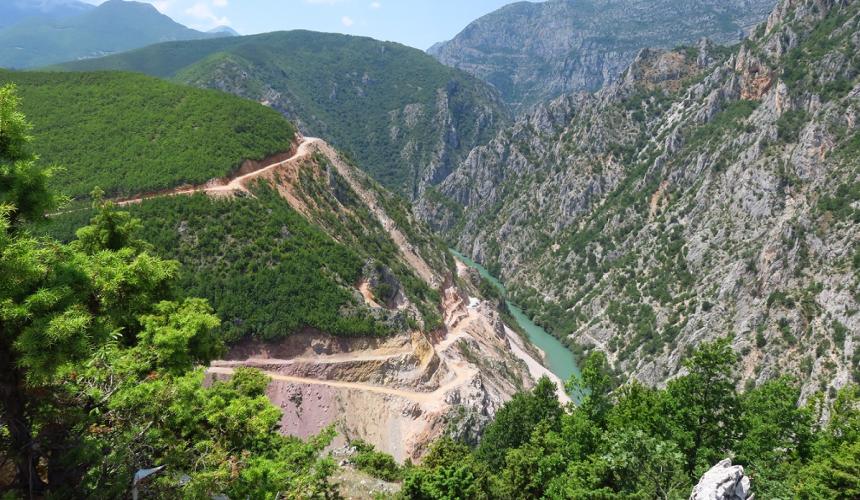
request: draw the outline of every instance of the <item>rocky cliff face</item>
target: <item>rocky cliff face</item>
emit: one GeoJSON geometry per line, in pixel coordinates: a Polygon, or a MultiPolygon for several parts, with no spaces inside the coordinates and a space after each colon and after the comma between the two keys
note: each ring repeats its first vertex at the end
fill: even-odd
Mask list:
{"type": "MultiPolygon", "coordinates": [[[[326,116],[292,90],[288,83],[275,80],[259,81],[253,76],[262,73],[254,63],[227,58],[220,61],[201,77],[187,80],[193,85],[217,89],[257,101],[277,110],[296,124],[304,134],[332,137],[333,142],[346,149],[380,181],[410,198],[417,196],[427,188],[444,180],[472,148],[488,139],[507,122],[507,115],[497,97],[490,89],[481,87],[465,88],[454,79],[437,88],[428,99],[417,98],[413,101],[391,102],[381,108],[371,105],[358,111],[366,113],[365,120],[334,124],[331,116],[326,116]],[[346,127],[361,131],[360,135],[340,130],[346,127]],[[482,92],[477,96],[471,92],[477,89],[482,92]]],[[[360,106],[367,92],[373,92],[374,83],[366,74],[335,74],[323,85],[332,88],[326,106],[346,98],[360,106]]]]}
{"type": "Polygon", "coordinates": [[[744,358],[744,383],[757,383],[787,372],[801,378],[805,391],[835,389],[860,376],[860,313],[860,159],[860,34],[860,2],[843,0],[784,0],[746,42],[728,54],[708,44],[680,51],[643,50],[618,82],[597,93],[563,96],[522,118],[487,145],[473,150],[463,165],[417,207],[418,213],[448,233],[458,247],[500,274],[512,288],[516,300],[537,316],[537,321],[574,346],[605,351],[616,368],[645,382],[660,383],[678,372],[680,360],[693,344],[732,334],[736,351],[744,358]]]}
{"type": "Polygon", "coordinates": [[[689,1],[667,0],[552,0],[541,3],[518,2],[505,7],[475,21],[452,40],[435,45],[428,51],[443,63],[462,69],[492,84],[515,109],[526,110],[535,104],[574,91],[595,91],[618,77],[633,60],[640,49],[647,47],[673,47],[707,37],[721,43],[737,41],[752,27],[764,19],[773,7],[775,0],[703,0],[689,1]]]}
{"type": "Polygon", "coordinates": [[[472,148],[487,141],[509,121],[507,109],[492,88],[462,72],[446,68],[418,51],[395,44],[360,38],[318,34],[307,40],[294,41],[288,33],[271,35],[254,44],[255,50],[290,48],[306,54],[284,59],[242,50],[226,52],[185,69],[177,76],[178,80],[197,86],[213,88],[260,102],[279,111],[298,126],[303,133],[327,138],[336,146],[347,151],[369,172],[387,187],[412,198],[445,179],[472,148]],[[328,58],[338,58],[335,64],[328,58]]]}

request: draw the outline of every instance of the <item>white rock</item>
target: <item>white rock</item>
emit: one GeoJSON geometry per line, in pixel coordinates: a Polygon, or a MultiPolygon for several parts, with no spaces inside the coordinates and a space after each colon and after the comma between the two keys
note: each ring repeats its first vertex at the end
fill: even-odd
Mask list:
{"type": "Polygon", "coordinates": [[[691,494],[690,500],[751,500],[753,496],[750,491],[750,480],[745,474],[742,466],[732,466],[730,459],[725,459],[706,472],[691,494]]]}

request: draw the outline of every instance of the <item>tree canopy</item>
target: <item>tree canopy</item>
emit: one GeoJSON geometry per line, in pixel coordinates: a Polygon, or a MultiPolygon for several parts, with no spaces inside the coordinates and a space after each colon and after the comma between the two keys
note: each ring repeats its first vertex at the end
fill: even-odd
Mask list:
{"type": "Polygon", "coordinates": [[[47,188],[50,170],[42,168],[31,148],[30,127],[19,109],[20,102],[13,86],[0,87],[0,343],[0,460],[14,464],[15,478],[9,487],[21,494],[99,498],[127,497],[138,470],[157,468],[162,472],[137,487],[158,498],[208,498],[222,493],[234,498],[325,497],[333,490],[327,479],[334,465],[319,454],[332,438],[330,430],[306,442],[276,433],[281,414],[264,396],[268,380],[258,372],[240,369],[229,381],[206,380],[200,367],[222,351],[223,339],[217,334],[220,321],[204,299],[175,297],[171,283],[178,277],[179,263],[159,258],[135,233],[141,224],[96,197],[96,215],[68,245],[31,234],[29,228],[60,200],[47,188]]]}
{"type": "Polygon", "coordinates": [[[581,378],[568,385],[581,388],[582,404],[562,410],[555,398],[551,381],[543,378],[530,393],[517,395],[500,410],[475,449],[445,438],[434,445],[422,466],[406,470],[402,497],[418,499],[525,498],[570,498],[685,499],[703,473],[725,457],[744,466],[757,498],[857,499],[860,483],[860,390],[852,385],[842,391],[831,408],[824,405],[820,398],[812,398],[808,404],[799,405],[800,391],[796,382],[786,378],[775,379],[742,393],[736,389],[737,358],[726,339],[701,345],[684,363],[686,373],[670,381],[665,389],[655,389],[633,382],[615,388],[604,355],[595,352],[586,359],[581,378]],[[821,417],[823,409],[830,408],[829,421],[821,417]]]}

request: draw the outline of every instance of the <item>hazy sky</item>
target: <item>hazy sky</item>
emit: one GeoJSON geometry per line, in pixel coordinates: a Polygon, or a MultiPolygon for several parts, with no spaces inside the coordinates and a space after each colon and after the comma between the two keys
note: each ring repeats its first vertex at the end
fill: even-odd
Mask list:
{"type": "MultiPolygon", "coordinates": [[[[161,11],[181,23],[193,28],[205,30],[223,24],[231,26],[242,34],[249,34],[280,30],[303,29],[361,35],[403,43],[423,50],[436,42],[450,39],[473,20],[515,0],[140,0],[153,4],[161,11]]],[[[104,0],[84,0],[98,5],[104,0]]]]}

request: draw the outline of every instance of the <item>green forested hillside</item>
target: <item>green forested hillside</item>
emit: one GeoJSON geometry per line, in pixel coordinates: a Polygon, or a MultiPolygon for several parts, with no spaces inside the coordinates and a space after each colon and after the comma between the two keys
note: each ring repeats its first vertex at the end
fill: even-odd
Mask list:
{"type": "MultiPolygon", "coordinates": [[[[385,335],[405,328],[415,319],[423,320],[425,327],[432,328],[438,319],[436,308],[440,297],[400,262],[397,249],[374,219],[357,205],[350,206],[349,215],[326,209],[319,214],[321,221],[311,221],[297,212],[269,185],[260,185],[252,197],[240,197],[230,200],[215,200],[203,195],[159,198],[126,208],[131,214],[142,221],[141,238],[154,245],[157,254],[178,260],[183,266],[175,285],[177,295],[207,298],[222,321],[221,329],[228,341],[238,340],[247,335],[268,339],[283,337],[308,327],[336,335],[385,335]],[[402,286],[404,293],[421,311],[422,318],[414,318],[384,311],[370,312],[353,287],[363,275],[368,261],[375,267],[388,269],[402,286]]],[[[93,214],[89,211],[75,211],[53,219],[46,230],[63,241],[71,239],[75,228],[85,224],[93,214]]],[[[328,196],[310,179],[305,179],[308,194],[321,207],[328,196]]],[[[355,194],[341,185],[342,197],[356,200],[355,194]]]]}
{"type": "MultiPolygon", "coordinates": [[[[333,334],[381,334],[390,331],[368,316],[347,288],[359,279],[364,262],[358,252],[339,243],[309,223],[273,191],[266,189],[256,199],[240,198],[233,201],[216,201],[203,195],[157,199],[129,208],[130,213],[144,221],[140,236],[154,245],[159,254],[180,260],[184,269],[175,285],[179,294],[207,298],[223,321],[223,329],[228,339],[237,340],[247,333],[269,339],[287,335],[307,325],[333,334]],[[346,309],[353,309],[355,314],[341,314],[346,309]]],[[[56,223],[55,234],[68,240],[71,230],[90,218],[90,213],[82,212],[68,215],[56,223]]]]}
{"type": "Polygon", "coordinates": [[[82,10],[80,14],[59,19],[43,17],[28,19],[0,30],[0,67],[13,68],[29,68],[92,57],[96,57],[167,41],[210,38],[224,35],[199,32],[177,23],[147,3],[110,0],[95,8],[82,10]]]}
{"type": "Polygon", "coordinates": [[[47,211],[57,208],[58,195],[45,188],[47,170],[31,150],[31,138],[13,86],[1,86],[0,91],[0,355],[0,490],[3,498],[210,498],[217,495],[232,498],[331,498],[337,493],[328,478],[336,465],[320,455],[334,436],[330,429],[306,442],[276,433],[282,413],[266,399],[267,377],[253,370],[239,369],[231,381],[205,381],[202,368],[225,349],[217,331],[220,321],[205,300],[173,295],[178,264],[154,255],[147,244],[137,238],[134,219],[103,204],[89,226],[77,229],[75,240],[66,244],[31,234],[28,224],[43,219],[47,211]],[[147,471],[147,479],[138,484],[140,471],[147,471]]]}
{"type": "Polygon", "coordinates": [[[799,406],[800,388],[795,380],[780,377],[742,393],[736,390],[738,362],[726,339],[703,345],[684,359],[688,373],[669,382],[663,390],[632,382],[618,386],[603,354],[593,353],[584,365],[582,378],[570,381],[582,398],[580,406],[564,408],[558,403],[553,384],[544,377],[531,392],[518,394],[500,409],[476,448],[444,438],[433,446],[420,467],[404,468],[403,498],[536,499],[540,498],[615,499],[686,499],[702,474],[726,457],[743,466],[755,498],[831,499],[848,500],[860,496],[860,388],[855,385],[842,389],[829,411],[829,422],[822,423],[823,408],[818,400],[799,406]]]}
{"type": "Polygon", "coordinates": [[[290,31],[235,38],[159,44],[122,54],[63,65],[65,69],[86,70],[114,69],[136,71],[202,87],[215,88],[265,103],[297,123],[309,134],[322,137],[358,160],[359,164],[387,187],[398,189],[411,196],[415,190],[440,181],[471,148],[488,140],[507,118],[507,113],[494,92],[484,83],[458,70],[446,67],[422,52],[402,45],[360,37],[304,31],[290,31]]]}
{"type": "Polygon", "coordinates": [[[118,73],[65,73],[13,72],[0,70],[0,84],[15,83],[23,100],[23,109],[34,125],[35,147],[44,162],[61,164],[65,169],[53,180],[55,189],[72,197],[87,196],[96,185],[105,190],[108,196],[133,194],[188,183],[202,183],[212,178],[226,175],[247,159],[261,159],[273,153],[289,150],[296,134],[295,127],[277,113],[255,103],[217,92],[173,84],[142,75],[118,73]]]}

